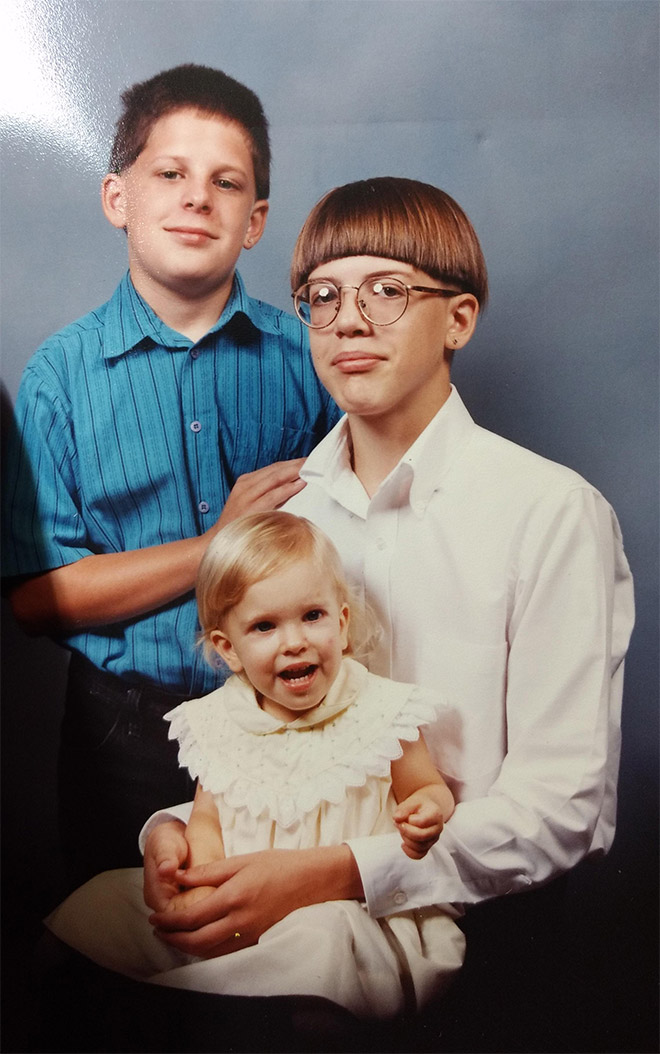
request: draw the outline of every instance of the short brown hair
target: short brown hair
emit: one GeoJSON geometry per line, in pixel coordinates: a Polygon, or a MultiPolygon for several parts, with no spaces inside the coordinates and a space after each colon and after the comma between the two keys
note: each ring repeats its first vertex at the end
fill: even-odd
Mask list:
{"type": "Polygon", "coordinates": [[[143,150],[154,125],[160,118],[176,110],[190,108],[234,122],[242,128],[248,139],[252,155],[257,197],[265,199],[269,197],[270,175],[270,150],[268,124],[260,100],[254,92],[222,71],[195,64],[184,64],[162,72],[147,80],[133,85],[122,93],[123,110],[118,120],[109,163],[109,172],[120,173],[131,165],[143,150]]]}
{"type": "Polygon", "coordinates": [[[327,193],[312,210],[301,230],[295,245],[291,269],[291,284],[294,291],[304,283],[315,268],[330,260],[362,255],[379,256],[407,263],[433,277],[474,295],[483,310],[488,298],[487,269],[479,241],[467,215],[451,197],[437,187],[411,179],[395,177],[377,177],[343,185],[327,193]]]}

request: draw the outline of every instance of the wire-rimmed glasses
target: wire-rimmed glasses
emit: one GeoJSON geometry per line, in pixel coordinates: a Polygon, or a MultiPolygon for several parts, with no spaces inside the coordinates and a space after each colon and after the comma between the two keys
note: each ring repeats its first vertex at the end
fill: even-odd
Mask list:
{"type": "Polygon", "coordinates": [[[292,294],[296,314],[305,325],[313,329],[321,329],[330,325],[340,311],[342,290],[356,289],[358,309],[367,322],[377,326],[391,325],[402,317],[408,305],[410,292],[419,292],[448,298],[458,295],[460,291],[417,285],[408,285],[396,278],[375,276],[366,279],[358,286],[338,286],[329,280],[317,279],[306,283],[292,294]]]}

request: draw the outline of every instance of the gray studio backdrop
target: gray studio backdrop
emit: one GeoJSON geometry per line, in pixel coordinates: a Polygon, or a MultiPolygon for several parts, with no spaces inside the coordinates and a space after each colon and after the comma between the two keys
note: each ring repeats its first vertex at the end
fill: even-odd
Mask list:
{"type": "MultiPolygon", "coordinates": [[[[2,230],[2,367],[5,398],[13,400],[26,359],[48,334],[109,298],[125,267],[124,238],[103,219],[98,196],[121,89],[162,69],[188,60],[220,67],[257,90],[271,122],[274,166],[271,212],[265,237],[240,265],[250,292],[281,306],[289,306],[288,263],[294,238],[312,204],[333,185],[373,175],[393,174],[438,183],[464,206],[480,234],[491,274],[492,302],[472,343],[456,361],[455,380],[478,422],[582,473],[603,491],[619,515],[637,586],[638,623],[630,652],[624,722],[620,863],[640,873],[655,799],[657,513],[658,221],[658,3],[572,0],[109,0],[14,0],[3,7],[2,230]]],[[[62,659],[49,641],[27,641],[5,615],[4,737],[12,773],[31,789],[25,799],[10,777],[5,793],[8,830],[20,862],[37,864],[54,845],[54,763],[61,707],[62,659]]]]}

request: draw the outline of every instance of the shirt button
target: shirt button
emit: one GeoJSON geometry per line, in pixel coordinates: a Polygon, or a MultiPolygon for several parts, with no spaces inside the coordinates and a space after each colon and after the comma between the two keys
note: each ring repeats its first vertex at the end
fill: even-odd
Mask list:
{"type": "Polygon", "coordinates": [[[393,896],[393,900],[395,904],[400,905],[406,902],[406,895],[403,891],[399,890],[393,896]]]}
{"type": "Polygon", "coordinates": [[[202,427],[201,422],[195,420],[191,422],[190,427],[193,432],[196,433],[200,432],[202,427]]]}
{"type": "Polygon", "coordinates": [[[198,508],[199,512],[204,514],[208,512],[210,508],[209,503],[205,501],[200,501],[198,504],[198,508]]]}
{"type": "Polygon", "coordinates": [[[200,353],[198,348],[194,348],[190,350],[190,355],[192,359],[196,359],[198,358],[200,353]]]}

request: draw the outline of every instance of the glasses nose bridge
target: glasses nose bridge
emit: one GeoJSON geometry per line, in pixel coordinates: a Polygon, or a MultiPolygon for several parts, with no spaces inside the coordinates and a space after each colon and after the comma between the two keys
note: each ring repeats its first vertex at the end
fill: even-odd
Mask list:
{"type": "Polygon", "coordinates": [[[337,320],[345,305],[344,290],[353,290],[356,295],[354,299],[356,307],[362,319],[370,325],[373,324],[364,311],[360,303],[359,293],[362,288],[369,281],[366,279],[357,286],[348,284],[336,286],[339,296],[337,310],[335,316],[335,321],[337,320]]]}

